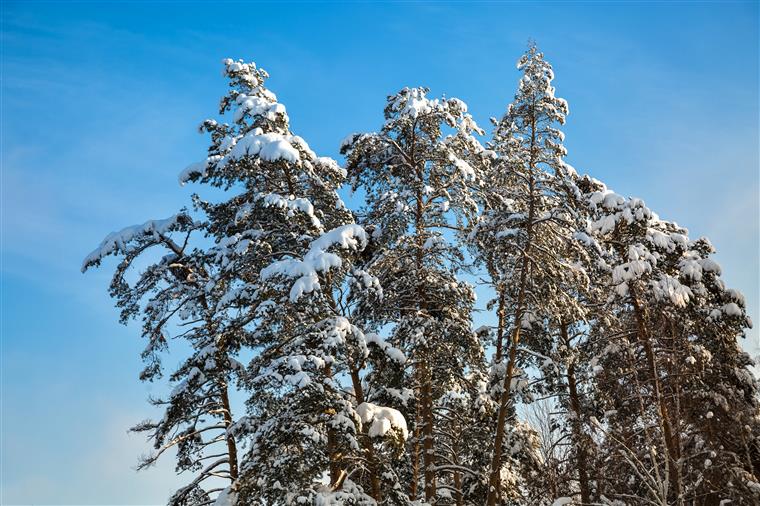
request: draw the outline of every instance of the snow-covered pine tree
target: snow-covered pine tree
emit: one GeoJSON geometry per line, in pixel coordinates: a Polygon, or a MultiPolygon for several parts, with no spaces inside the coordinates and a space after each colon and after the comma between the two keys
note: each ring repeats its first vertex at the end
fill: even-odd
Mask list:
{"type": "Polygon", "coordinates": [[[685,229],[659,219],[640,199],[624,198],[599,185],[589,195],[589,203],[597,218],[591,227],[609,256],[611,289],[606,311],[608,316],[604,326],[607,341],[594,360],[603,370],[594,383],[608,415],[597,427],[604,433],[609,454],[601,486],[604,495],[639,504],[712,504],[728,499],[742,505],[757,502],[757,437],[758,383],[747,368],[751,361],[736,342],[748,324],[741,294],[724,286],[718,265],[708,257],[713,248],[705,238],[690,242],[685,229]],[[715,427],[716,412],[723,417],[720,432],[715,427]]]}
{"type": "Polygon", "coordinates": [[[174,387],[168,396],[150,400],[165,411],[159,421],[145,420],[132,430],[147,433],[156,451],[142,459],[138,469],[149,467],[168,450],[176,450],[178,473],[189,472],[195,477],[185,486],[176,491],[169,500],[169,506],[197,506],[213,503],[217,494],[238,477],[237,443],[229,430],[233,422],[228,386],[243,368],[235,358],[240,348],[237,333],[227,317],[228,307],[224,301],[228,280],[215,262],[215,252],[190,245],[191,234],[200,235],[205,228],[184,210],[171,218],[151,221],[110,234],[84,261],[82,271],[99,264],[108,255],[122,257],[110,285],[110,292],[121,312],[121,322],[125,324],[133,318],[142,317],[142,335],[149,341],[142,355],[147,365],[139,377],[144,381],[154,381],[162,376],[161,354],[169,348],[169,338],[181,339],[189,345],[191,353],[169,377],[174,387]],[[143,261],[149,262],[148,267],[135,276],[132,270],[143,261]]]}
{"type": "Polygon", "coordinates": [[[755,363],[737,342],[752,324],[747,314],[744,296],[736,290],[728,288],[720,277],[720,266],[709,257],[715,251],[706,237],[688,243],[688,251],[681,257],[674,260],[682,281],[692,291],[685,312],[671,309],[664,320],[674,347],[690,351],[680,363],[673,360],[674,368],[668,372],[675,380],[674,388],[681,405],[678,428],[684,440],[682,459],[687,455],[683,473],[685,485],[682,493],[686,504],[732,500],[734,505],[760,503],[760,384],[749,368],[755,363]]]}
{"type": "Polygon", "coordinates": [[[725,286],[708,240],[691,241],[681,226],[661,220],[638,199],[620,197],[591,177],[579,177],[565,162],[562,132],[568,104],[554,96],[552,69],[533,45],[517,64],[523,74],[515,100],[497,126],[488,151],[473,136],[480,131],[459,99],[428,99],[426,88],[405,89],[388,98],[383,128],[377,133],[352,135],[342,147],[353,186],[368,196],[359,225],[336,193],[349,175],[331,159],[318,157],[291,129],[286,109],[264,85],[269,75],[252,63],[224,60],[230,87],[219,108],[232,122],[205,121],[200,128],[212,136],[207,159],[184,170],[179,180],[203,184],[220,202],[194,196],[195,214],[185,210],[166,220],[155,220],[111,234],[83,261],[83,272],[112,255],[121,259],[109,287],[124,322],[141,317],[146,340],[144,381],[158,380],[171,335],[187,353],[170,376],[170,393],[152,401],[163,409],[163,418],[138,424],[156,448],[140,465],[146,468],[167,451],[177,451],[177,471],[191,474],[188,484],[171,494],[170,506],[324,504],[584,504],[675,506],[760,503],[760,388],[737,341],[750,325],[742,294],[725,286]],[[472,331],[474,289],[459,278],[465,263],[461,241],[466,241],[495,288],[496,329],[472,331]],[[549,398],[536,427],[517,420],[516,401],[530,402],[535,393],[549,398]],[[230,393],[237,385],[246,399],[247,416],[234,418],[230,393]],[[483,348],[494,341],[495,355],[489,372],[483,348]]]}
{"type": "MultiPolygon", "coordinates": [[[[659,221],[640,199],[626,199],[605,189],[592,193],[589,199],[592,206],[601,214],[592,227],[612,255],[612,282],[615,286],[614,296],[622,299],[623,304],[613,310],[619,323],[621,349],[626,359],[627,369],[619,372],[629,374],[632,381],[625,386],[627,390],[622,399],[636,399],[637,403],[629,403],[617,412],[612,423],[615,432],[607,430],[606,434],[628,461],[635,463],[628,471],[639,476],[613,486],[613,494],[622,494],[626,483],[634,490],[634,497],[645,497],[663,504],[678,500],[683,484],[680,460],[680,436],[673,425],[679,410],[674,399],[664,391],[663,366],[672,359],[670,346],[660,347],[661,342],[649,316],[652,309],[648,304],[659,298],[654,292],[661,280],[669,285],[673,297],[681,304],[685,302],[686,288],[664,271],[654,271],[659,257],[650,241],[656,236],[673,247],[677,241],[682,251],[687,241],[683,231],[659,221]]],[[[615,389],[615,385],[609,384],[606,389],[615,389]]]]}
{"type": "MultiPolygon", "coordinates": [[[[384,304],[384,293],[377,279],[368,272],[377,252],[379,243],[373,233],[377,229],[370,224],[367,228],[368,234],[368,243],[354,264],[354,271],[350,283],[352,288],[345,299],[343,306],[354,324],[368,332],[365,337],[368,348],[356,347],[351,351],[348,370],[357,404],[365,403],[370,413],[380,406],[396,408],[407,420],[413,393],[404,380],[408,362],[405,354],[381,336],[382,331],[376,319],[377,307],[384,304]]],[[[406,471],[410,468],[405,450],[407,437],[383,442],[372,429],[372,424],[363,424],[360,438],[367,450],[367,469],[357,480],[366,490],[372,490],[372,497],[387,504],[408,504],[409,497],[403,484],[408,482],[406,471]]]]}
{"type": "MultiPolygon", "coordinates": [[[[366,272],[352,269],[353,257],[366,246],[367,236],[336,193],[346,174],[333,160],[317,157],[304,140],[291,132],[285,108],[263,84],[269,75],[254,64],[225,60],[225,75],[230,79],[230,92],[222,99],[220,114],[232,112],[232,125],[207,119],[202,128],[212,134],[208,159],[187,169],[182,178],[237,192],[230,200],[215,204],[196,200],[208,215],[216,242],[226,247],[218,259],[236,278],[227,295],[242,308],[236,321],[253,353],[246,375],[248,415],[235,426],[235,434],[249,442],[233,492],[241,504],[289,504],[294,503],[369,504],[380,498],[380,481],[375,479],[375,445],[380,452],[386,445],[402,444],[406,434],[405,421],[396,410],[364,402],[359,375],[373,339],[349,321],[347,289],[378,293],[377,281],[366,272]],[[368,485],[366,492],[359,481],[368,485]]],[[[390,489],[398,488],[389,474],[390,489]]]]}
{"type": "Polygon", "coordinates": [[[374,326],[391,328],[388,342],[403,351],[409,359],[410,373],[396,378],[402,382],[395,390],[410,389],[414,391],[413,403],[409,402],[404,413],[413,419],[414,438],[410,441],[408,478],[410,499],[415,500],[419,494],[418,483],[422,477],[425,500],[435,502],[437,481],[455,484],[457,471],[441,464],[446,450],[437,445],[435,404],[448,391],[465,382],[466,370],[477,368],[482,359],[482,350],[471,328],[471,316],[474,294],[472,287],[456,278],[463,258],[459,248],[449,242],[443,231],[460,228],[462,221],[476,212],[476,204],[471,197],[470,188],[478,179],[477,167],[483,160],[483,149],[472,133],[480,131],[468,113],[464,103],[457,99],[430,99],[425,88],[406,88],[388,98],[384,124],[379,133],[352,135],[342,147],[354,188],[362,188],[368,197],[364,223],[373,225],[377,248],[369,264],[378,276],[384,292],[383,304],[374,308],[374,326]]]}
{"type": "Polygon", "coordinates": [[[471,235],[476,255],[488,270],[497,295],[497,338],[494,365],[499,402],[490,471],[487,504],[494,505],[502,500],[501,479],[507,417],[514,413],[512,392],[525,382],[517,368],[521,338],[526,336],[531,347],[545,349],[552,344],[538,342],[550,333],[546,329],[582,319],[584,311],[567,286],[582,286],[587,282],[584,270],[572,261],[582,252],[575,235],[583,222],[572,202],[580,195],[574,183],[574,170],[562,161],[566,151],[562,144],[564,136],[555,125],[564,123],[568,110],[566,102],[554,95],[552,68],[535,46],[531,45],[517,64],[523,74],[515,99],[502,119],[496,123],[493,139],[489,146],[497,155],[483,179],[483,213],[471,235]]]}
{"type": "Polygon", "coordinates": [[[557,257],[576,272],[570,276],[560,276],[556,281],[558,290],[570,297],[553,298],[543,295],[543,299],[553,303],[551,315],[536,336],[535,323],[526,335],[525,344],[533,358],[532,363],[534,369],[540,370],[540,377],[535,386],[536,395],[550,398],[554,409],[551,414],[554,436],[566,446],[562,467],[558,475],[562,477],[556,484],[551,497],[573,497],[582,504],[592,504],[598,500],[595,484],[595,462],[599,455],[598,446],[599,438],[591,421],[598,413],[591,381],[597,369],[592,359],[597,346],[597,334],[591,331],[606,322],[605,299],[609,292],[609,271],[602,248],[594,238],[591,228],[593,218],[587,206],[584,190],[594,185],[595,179],[570,173],[567,188],[571,190],[561,197],[571,219],[565,222],[568,227],[556,231],[567,236],[564,244],[557,242],[557,257]],[[596,318],[602,320],[597,326],[596,318]]]}

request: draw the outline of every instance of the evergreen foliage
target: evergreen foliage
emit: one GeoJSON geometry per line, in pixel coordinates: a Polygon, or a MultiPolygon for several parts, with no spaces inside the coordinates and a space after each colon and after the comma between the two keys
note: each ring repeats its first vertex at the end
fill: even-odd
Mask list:
{"type": "Polygon", "coordinates": [[[265,85],[269,74],[252,63],[224,60],[229,89],[220,102],[220,120],[206,119],[199,129],[211,137],[206,159],[183,170],[179,182],[196,184],[219,201],[193,195],[191,207],[165,220],[154,220],[110,234],[83,262],[83,272],[113,255],[119,259],[109,290],[125,324],[139,318],[145,340],[143,381],[160,381],[168,351],[182,360],[168,375],[168,393],[150,401],[162,410],[161,419],[141,421],[133,430],[145,432],[155,451],[141,459],[139,468],[148,467],[166,453],[175,455],[177,472],[189,477],[186,485],[169,494],[169,506],[290,505],[659,505],[760,505],[760,386],[738,341],[751,325],[742,294],[725,285],[710,242],[658,217],[641,199],[625,197],[567,165],[562,127],[569,113],[566,101],[555,96],[553,68],[533,44],[517,63],[521,76],[516,93],[488,142],[460,99],[430,97],[427,88],[405,88],[388,97],[379,131],[349,135],[340,148],[346,166],[316,154],[292,131],[286,108],[265,85]],[[476,328],[475,279],[494,296],[485,306],[496,325],[476,328]],[[364,205],[350,210],[338,193],[347,186],[364,196],[364,205]]]}

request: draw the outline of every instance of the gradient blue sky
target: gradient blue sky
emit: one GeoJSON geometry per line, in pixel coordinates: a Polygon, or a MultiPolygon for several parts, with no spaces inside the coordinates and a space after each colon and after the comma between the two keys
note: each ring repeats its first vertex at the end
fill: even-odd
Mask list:
{"type": "MultiPolygon", "coordinates": [[[[349,132],[377,129],[386,95],[404,86],[423,85],[466,101],[480,125],[501,114],[512,96],[518,76],[514,63],[532,36],[555,67],[558,95],[569,100],[571,112],[566,130],[569,162],[623,194],[640,196],[661,215],[713,240],[728,283],[745,292],[753,319],[758,320],[758,2],[721,2],[573,3],[300,3],[296,4],[91,2],[84,3],[2,2],[2,441],[1,504],[163,504],[175,482],[169,461],[141,474],[132,470],[138,455],[148,450],[140,436],[125,434],[128,427],[153,413],[144,400],[156,387],[138,383],[140,341],[137,326],[122,328],[107,296],[108,270],[79,274],[81,260],[109,231],[152,218],[166,218],[187,202],[193,187],[179,188],[176,177],[181,168],[204,157],[206,141],[194,128],[202,119],[215,115],[219,96],[225,91],[220,62],[225,57],[253,59],[273,75],[268,84],[288,108],[294,128],[319,154],[337,157],[338,142],[349,132]]],[[[746,347],[756,353],[757,330],[746,347]]]]}

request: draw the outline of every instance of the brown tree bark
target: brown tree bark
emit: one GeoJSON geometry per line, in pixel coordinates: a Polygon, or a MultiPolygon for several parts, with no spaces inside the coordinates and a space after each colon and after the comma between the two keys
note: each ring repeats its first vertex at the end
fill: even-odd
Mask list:
{"type": "MultiPolygon", "coordinates": [[[[432,384],[432,373],[429,362],[429,350],[425,349],[416,362],[418,373],[420,397],[417,404],[422,427],[422,455],[425,499],[430,502],[434,501],[436,494],[435,452],[433,431],[432,384]]],[[[423,236],[426,231],[424,220],[424,196],[422,190],[424,179],[424,164],[417,162],[414,151],[416,123],[413,127],[412,151],[409,157],[411,164],[417,175],[418,182],[415,197],[415,236],[416,241],[415,264],[416,271],[419,276],[423,270],[424,240],[423,236]]],[[[427,301],[426,292],[422,279],[418,279],[416,288],[418,301],[419,314],[427,315],[427,301]]]]}
{"type": "MultiPolygon", "coordinates": [[[[571,362],[568,367],[567,376],[569,394],[571,406],[574,416],[571,424],[574,442],[576,449],[576,454],[578,469],[579,486],[581,495],[581,500],[583,504],[590,504],[591,502],[587,459],[581,426],[581,410],[575,374],[575,364],[571,362]]],[[[570,341],[568,333],[568,325],[561,322],[560,327],[561,336],[566,346],[570,347],[570,341]]]]}
{"type": "Polygon", "coordinates": [[[498,323],[497,324],[497,331],[496,350],[494,359],[497,363],[501,361],[503,354],[505,322],[506,313],[505,300],[505,288],[501,282],[497,286],[499,297],[497,312],[498,323]]]}
{"type": "Polygon", "coordinates": [[[654,401],[657,408],[658,418],[661,430],[663,448],[667,456],[668,486],[672,482],[672,492],[677,499],[682,505],[680,471],[677,447],[674,443],[676,434],[674,434],[667,404],[661,392],[659,373],[649,330],[647,326],[645,312],[640,303],[637,293],[635,283],[630,283],[628,287],[636,321],[638,338],[644,348],[647,364],[647,370],[652,387],[654,401]]]}
{"type": "MultiPolygon", "coordinates": [[[[500,471],[502,460],[502,449],[504,438],[506,417],[511,401],[511,385],[513,377],[521,329],[520,322],[523,316],[527,285],[527,272],[529,265],[527,253],[529,247],[531,235],[531,228],[529,224],[528,230],[528,245],[523,256],[522,267],[520,278],[520,285],[514,323],[514,328],[509,345],[509,358],[506,372],[503,382],[497,417],[497,424],[489,480],[489,489],[487,499],[487,506],[494,506],[500,493],[500,471]]],[[[529,222],[532,221],[533,208],[531,204],[529,222]]]]}
{"type": "MultiPolygon", "coordinates": [[[[373,444],[366,432],[366,428],[363,427],[361,441],[367,455],[369,476],[371,489],[371,496],[375,501],[380,502],[382,498],[378,466],[373,444]]],[[[365,399],[358,370],[351,369],[350,374],[357,404],[365,403],[365,399]]]]}
{"type": "Polygon", "coordinates": [[[416,500],[418,495],[419,470],[420,454],[421,426],[419,412],[419,408],[415,417],[414,440],[412,460],[412,477],[410,485],[409,495],[411,500],[416,500]]]}
{"type": "Polygon", "coordinates": [[[532,123],[529,168],[531,175],[529,179],[529,206],[526,230],[526,244],[523,250],[518,297],[513,323],[514,329],[510,341],[509,359],[501,393],[497,418],[497,424],[489,480],[489,486],[486,504],[490,506],[495,506],[500,492],[500,471],[502,460],[502,447],[504,439],[506,415],[511,401],[511,387],[516,359],[517,347],[519,343],[521,327],[521,322],[524,312],[528,278],[528,270],[530,266],[529,256],[533,238],[533,223],[535,215],[535,209],[534,180],[532,174],[535,165],[536,155],[536,128],[534,119],[532,123]]]}
{"type": "Polygon", "coordinates": [[[507,369],[503,384],[503,390],[501,394],[497,418],[497,426],[494,441],[494,446],[491,464],[491,470],[489,478],[489,489],[487,499],[487,506],[495,506],[500,492],[500,473],[502,454],[502,448],[504,439],[506,415],[511,401],[511,386],[516,358],[517,345],[520,337],[520,328],[517,324],[512,336],[507,369]]]}
{"type": "Polygon", "coordinates": [[[239,474],[238,467],[238,462],[236,444],[234,437],[228,432],[232,424],[232,417],[227,384],[220,385],[222,405],[224,411],[223,416],[226,434],[225,435],[227,449],[229,460],[230,479],[233,483],[237,479],[239,474]]]}
{"type": "Polygon", "coordinates": [[[423,424],[422,428],[423,440],[423,463],[425,467],[423,473],[425,480],[425,498],[429,501],[433,501],[436,495],[435,452],[433,434],[433,415],[431,385],[432,381],[428,365],[424,367],[425,379],[422,386],[422,410],[423,424]]]}

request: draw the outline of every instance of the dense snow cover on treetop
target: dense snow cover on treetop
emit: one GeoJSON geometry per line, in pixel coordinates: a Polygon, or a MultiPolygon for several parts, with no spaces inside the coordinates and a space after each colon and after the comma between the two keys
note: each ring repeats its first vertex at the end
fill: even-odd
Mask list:
{"type": "Polygon", "coordinates": [[[567,164],[562,127],[569,115],[568,102],[556,96],[553,69],[534,45],[518,61],[517,91],[487,139],[461,99],[432,97],[427,87],[405,88],[389,96],[377,131],[351,134],[340,145],[345,165],[318,155],[292,130],[286,108],[265,85],[269,74],[251,62],[223,60],[223,75],[230,84],[220,103],[220,118],[204,120],[199,130],[211,137],[206,158],[180,172],[179,183],[222,189],[225,196],[219,203],[194,194],[191,207],[165,220],[152,220],[111,233],[82,261],[83,272],[112,256],[120,258],[109,289],[124,323],[139,317],[146,342],[141,380],[157,381],[167,373],[168,395],[150,400],[161,413],[132,429],[146,434],[154,450],[138,463],[141,470],[172,453],[187,485],[167,493],[169,506],[293,505],[636,505],[760,504],[760,387],[748,368],[754,363],[736,342],[751,325],[742,294],[726,286],[707,238],[692,239],[684,228],[661,218],[640,199],[621,195],[567,164]],[[465,277],[480,284],[490,296],[483,310],[490,325],[475,326],[475,288],[465,277]],[[337,193],[346,186],[361,190],[366,202],[350,210],[337,193]],[[165,372],[167,352],[179,366],[165,372]]]}

